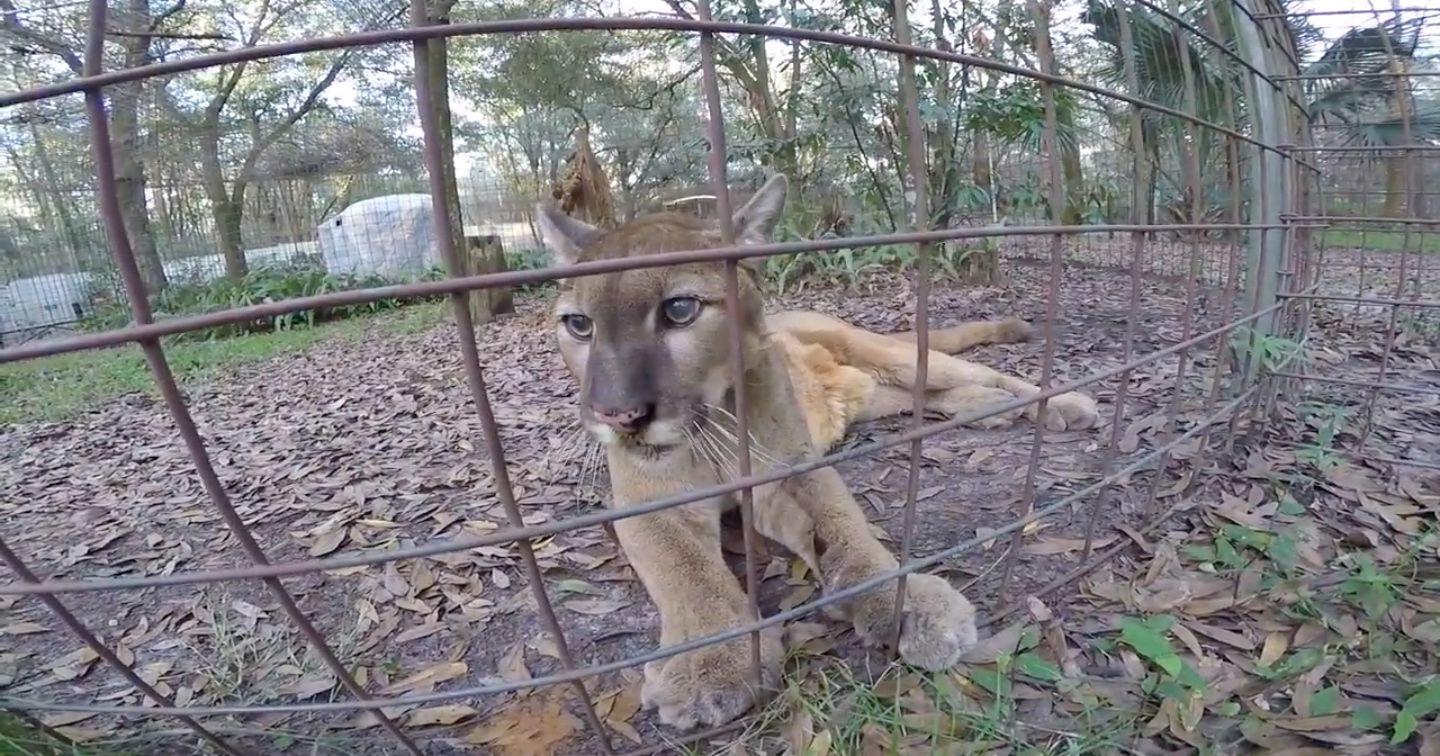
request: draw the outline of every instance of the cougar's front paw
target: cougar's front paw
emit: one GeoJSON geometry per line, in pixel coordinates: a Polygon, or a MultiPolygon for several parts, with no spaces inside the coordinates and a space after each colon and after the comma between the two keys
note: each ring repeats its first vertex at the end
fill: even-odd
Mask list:
{"type": "Polygon", "coordinates": [[[783,657],[780,628],[772,627],[760,632],[762,684],[759,690],[753,683],[749,636],[646,664],[641,694],[642,704],[647,708],[657,708],[661,723],[682,729],[689,729],[699,725],[718,726],[733,720],[764,700],[777,684],[783,657]]]}
{"type": "Polygon", "coordinates": [[[1072,431],[1088,429],[1097,426],[1099,419],[1098,406],[1092,398],[1077,392],[1070,392],[1051,397],[1047,403],[1044,425],[1048,431],[1072,431]]]}
{"type": "MultiPolygon", "coordinates": [[[[905,662],[927,670],[941,670],[953,666],[965,650],[976,644],[978,638],[974,608],[966,598],[941,577],[924,574],[912,574],[907,578],[905,599],[902,612],[899,652],[905,662]]],[[[870,646],[888,642],[892,626],[894,589],[886,588],[864,597],[856,606],[852,617],[857,634],[870,646]]]]}

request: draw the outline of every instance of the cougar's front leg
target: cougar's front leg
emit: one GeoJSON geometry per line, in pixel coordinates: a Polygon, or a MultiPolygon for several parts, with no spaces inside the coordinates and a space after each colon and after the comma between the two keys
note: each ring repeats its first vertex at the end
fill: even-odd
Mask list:
{"type": "MultiPolygon", "coordinates": [[[[814,552],[822,587],[828,594],[897,567],[897,560],[873,534],[864,515],[835,469],[824,468],[789,480],[776,488],[766,506],[777,509],[792,507],[806,514],[813,524],[813,541],[786,536],[781,542],[797,553],[814,552]]],[[[906,662],[932,671],[949,667],[957,661],[961,653],[978,640],[973,605],[944,579],[927,573],[908,576],[899,643],[900,654],[906,662]]],[[[888,582],[828,609],[832,617],[852,622],[861,639],[871,645],[889,642],[894,610],[895,582],[888,582]]]]}
{"type": "MultiPolygon", "coordinates": [[[[725,563],[721,551],[719,512],[714,502],[699,503],[614,522],[615,532],[628,560],[658,608],[661,619],[661,647],[669,646],[738,627],[753,621],[745,593],[725,563]]],[[[761,633],[762,681],[759,689],[753,680],[749,635],[646,664],[641,700],[647,708],[657,708],[662,723],[681,728],[723,724],[744,713],[762,699],[764,690],[773,688],[778,679],[783,651],[778,627],[761,633]]]]}

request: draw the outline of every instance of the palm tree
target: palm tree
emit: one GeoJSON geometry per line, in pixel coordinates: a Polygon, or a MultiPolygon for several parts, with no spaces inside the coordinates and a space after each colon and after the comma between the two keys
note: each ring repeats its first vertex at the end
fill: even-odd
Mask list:
{"type": "MultiPolygon", "coordinates": [[[[1046,121],[1039,85],[1030,81],[1018,81],[990,91],[981,91],[971,98],[967,125],[972,133],[995,138],[1005,145],[1021,147],[1028,154],[1041,154],[1046,121]]],[[[1059,222],[1066,225],[1078,224],[1081,219],[1081,200],[1084,195],[1084,174],[1080,151],[1080,133],[1077,123],[1079,103],[1072,91],[1059,87],[1054,91],[1059,155],[1067,201],[1058,215],[1059,222]]]]}
{"type": "Polygon", "coordinates": [[[1313,63],[1306,68],[1308,109],[1315,124],[1332,128],[1341,144],[1375,149],[1396,148],[1372,153],[1385,167],[1385,200],[1382,212],[1386,217],[1400,217],[1404,212],[1404,178],[1407,162],[1406,146],[1440,143],[1440,101],[1417,98],[1405,74],[1414,72],[1431,62],[1416,56],[1422,25],[1417,21],[1405,21],[1396,17],[1375,26],[1354,28],[1339,38],[1313,63]]]}
{"type": "MultiPolygon", "coordinates": [[[[1131,93],[1141,99],[1191,114],[1212,123],[1233,123],[1241,114],[1229,112],[1232,104],[1237,110],[1244,105],[1231,63],[1207,42],[1194,36],[1173,20],[1141,7],[1127,7],[1123,0],[1091,0],[1082,19],[1094,27],[1094,38],[1109,49],[1109,62],[1097,75],[1110,87],[1127,90],[1123,25],[1128,21],[1139,90],[1131,93]],[[1191,88],[1187,91],[1187,70],[1191,88]]],[[[1225,137],[1210,129],[1191,129],[1183,120],[1142,108],[1139,112],[1150,169],[1147,187],[1139,187],[1145,223],[1156,221],[1156,197],[1164,193],[1171,220],[1196,224],[1210,217],[1224,191],[1225,178],[1233,173],[1225,137]],[[1196,198],[1185,180],[1178,178],[1173,166],[1183,166],[1188,150],[1194,150],[1200,167],[1201,196],[1196,198]],[[1195,200],[1200,202],[1200,218],[1190,218],[1195,200]]],[[[1191,26],[1204,29],[1207,25],[1204,4],[1194,4],[1176,14],[1191,26]]]]}

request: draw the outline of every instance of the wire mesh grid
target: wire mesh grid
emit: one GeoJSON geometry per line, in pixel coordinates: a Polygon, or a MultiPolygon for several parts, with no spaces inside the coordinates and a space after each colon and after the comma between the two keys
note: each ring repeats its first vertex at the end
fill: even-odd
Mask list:
{"type": "MultiPolygon", "coordinates": [[[[33,596],[144,698],[137,706],[1,698],[0,706],[27,718],[43,710],[174,718],[220,753],[247,752],[202,720],[223,715],[365,711],[409,753],[423,753],[422,743],[393,710],[567,684],[600,752],[617,748],[595,709],[589,679],[747,637],[752,680],[763,679],[759,632],[877,590],[895,591],[892,637],[899,637],[907,577],[998,540],[1009,540],[997,595],[1008,594],[1026,528],[1049,517],[1084,509],[1084,546],[1072,567],[1030,592],[1040,597],[1066,586],[1130,545],[1101,546],[1102,514],[1122,495],[1138,495],[1144,534],[1159,528],[1178,505],[1162,502],[1166,464],[1179,452],[1195,467],[1228,448],[1240,423],[1263,420],[1270,399],[1304,381],[1368,388],[1371,412],[1379,393],[1429,390],[1385,382],[1401,312],[1440,306],[1423,295],[1423,250],[1437,220],[1426,214],[1426,140],[1409,132],[1410,118],[1400,113],[1401,141],[1372,148],[1390,159],[1397,150],[1409,158],[1401,183],[1372,191],[1340,172],[1371,148],[1316,140],[1306,110],[1305,80],[1280,12],[1268,4],[1206,2],[1189,18],[1144,0],[1109,10],[1121,57],[1116,90],[1062,76],[1051,48],[1050,7],[1033,0],[1026,7],[1035,41],[1035,69],[913,44],[908,3],[897,0],[892,11],[894,39],[870,39],[827,31],[713,20],[709,0],[699,0],[694,17],[560,18],[432,25],[423,0],[411,2],[409,27],[243,48],[112,71],[102,69],[108,4],[92,0],[81,77],[0,97],[7,108],[82,93],[89,125],[103,233],[132,312],[129,327],[20,344],[0,352],[3,363],[136,343],[211,503],[248,561],[248,565],[138,577],[43,579],[2,539],[0,556],[13,574],[0,596],[33,596]],[[438,208],[447,194],[428,50],[437,38],[543,31],[658,30],[697,34],[711,186],[722,244],[715,248],[583,262],[567,267],[471,275],[445,212],[426,216],[446,272],[442,278],[279,300],[187,317],[155,320],[117,196],[106,89],[151,77],[311,51],[408,42],[414,50],[414,85],[430,199],[438,208]],[[884,245],[914,247],[915,373],[908,426],[898,432],[774,470],[753,467],[746,380],[734,380],[737,473],[731,481],[633,506],[528,524],[514,487],[467,292],[697,262],[724,266],[726,310],[740,311],[741,261],[884,245]],[[433,539],[390,550],[275,563],[235,505],[167,360],[163,337],[301,311],[421,295],[449,297],[466,383],[506,526],[485,534],[433,539]],[[735,246],[723,101],[714,41],[724,34],[856,47],[894,56],[905,137],[906,231],[735,246]],[[516,547],[539,622],[551,640],[561,670],[532,679],[486,679],[427,694],[380,695],[356,677],[283,581],[288,578],[499,546],[516,547]],[[727,496],[737,497],[744,530],[746,591],[751,621],[614,661],[586,663],[573,652],[535,552],[537,539],[727,496]],[[73,594],[221,583],[258,579],[349,696],[346,700],[207,706],[183,705],[148,681],[60,597],[73,594]],[[894,448],[909,454],[896,569],[882,571],[782,611],[761,616],[753,497],[755,489],[894,448]],[[1030,408],[1042,418],[1050,399],[1108,381],[1114,383],[1099,478],[1060,497],[1043,493],[1038,481],[1048,432],[1036,422],[1010,523],[917,557],[917,515],[926,440],[993,416],[1030,408]],[[1044,126],[1037,138],[1041,220],[1027,225],[980,223],[933,228],[924,185],[931,174],[915,77],[917,61],[960,66],[1017,77],[1038,87],[1044,126]],[[936,422],[926,418],[934,262],[947,246],[970,241],[998,242],[1008,263],[1028,265],[1045,296],[1038,393],[936,422]],[[1085,223],[1060,211],[1068,207],[1066,145],[1078,138],[1063,120],[1064,95],[1081,91],[1127,107],[1119,170],[1137,186],[1127,222],[1085,223]],[[1389,323],[1377,373],[1366,376],[1317,376],[1243,347],[1268,333],[1304,340],[1317,302],[1383,308],[1389,323]],[[1066,272],[1089,265],[1119,271],[1130,288],[1120,354],[1104,368],[1065,382],[1056,364],[1066,272]],[[1160,440],[1140,455],[1122,451],[1135,370],[1174,360],[1167,400],[1153,418],[1160,440]],[[1178,336],[1161,348],[1143,351],[1144,280],[1157,275],[1178,282],[1178,336]],[[1177,89],[1162,99],[1141,85],[1137,36],[1169,36],[1180,50],[1177,89]],[[1339,260],[1326,235],[1348,227],[1400,237],[1396,252],[1339,260]],[[1243,87],[1200,80],[1191,51],[1220,59],[1243,87]],[[1347,265],[1358,269],[1353,291],[1320,290],[1331,272],[1347,265]],[[1154,119],[1170,119],[1175,161],[1160,161],[1154,119]],[[1218,201],[1204,197],[1204,173],[1224,175],[1228,194],[1218,201]],[[1373,191],[1407,209],[1375,217],[1365,197],[1373,191]],[[1153,203],[1155,180],[1175,183],[1177,201],[1160,209],[1153,203]],[[1199,415],[1181,419],[1182,403],[1203,406],[1199,415]],[[1346,206],[1329,200],[1348,190],[1346,206]]],[[[740,328],[729,328],[731,376],[745,375],[740,328]]],[[[738,730],[743,720],[685,736],[688,742],[738,730]]],[[[1011,601],[994,608],[991,623],[1024,607],[1011,601]]],[[[1405,79],[1405,70],[1354,74],[1405,79]]]]}

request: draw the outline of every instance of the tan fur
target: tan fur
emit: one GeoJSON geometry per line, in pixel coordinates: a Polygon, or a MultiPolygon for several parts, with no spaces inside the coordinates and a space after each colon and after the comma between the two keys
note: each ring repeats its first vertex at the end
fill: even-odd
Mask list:
{"type": "MultiPolygon", "coordinates": [[[[556,303],[557,338],[567,366],[579,381],[581,422],[604,444],[615,507],[624,508],[731,480],[736,472],[726,429],[733,434],[734,388],[731,382],[728,326],[741,328],[748,413],[756,470],[813,459],[839,441],[853,422],[909,411],[916,374],[913,334],[879,335],[817,313],[791,312],[765,316],[754,268],[745,267],[737,312],[726,311],[723,265],[699,264],[575,278],[564,283],[556,303]],[[701,301],[698,317],[680,327],[664,318],[665,302],[678,297],[701,301]],[[650,408],[648,424],[615,429],[616,406],[650,408]]],[[[731,496],[614,522],[614,530],[628,559],[660,612],[662,647],[713,634],[753,621],[743,589],[722,558],[720,515],[737,503],[731,496]]],[[[897,567],[835,469],[824,468],[754,489],[755,529],[806,561],[828,593],[897,567]]],[[[668,724],[680,727],[724,724],[753,706],[777,681],[782,653],[779,632],[762,633],[763,680],[751,679],[748,638],[689,652],[646,665],[642,699],[668,724]]],[[[1027,339],[1030,327],[1014,319],[961,325],[932,332],[926,409],[953,415],[1036,393],[1037,387],[950,354],[981,343],[1027,339]]],[[[720,246],[720,235],[710,223],[688,216],[665,214],[644,217],[612,231],[599,231],[541,207],[540,226],[548,244],[562,263],[720,246]]],[[[925,669],[949,668],[976,639],[973,606],[941,577],[918,574],[908,579],[899,640],[901,658],[925,669]]],[[[871,644],[888,642],[894,610],[894,586],[882,586],[830,609],[829,615],[852,623],[859,637],[871,644]]],[[[733,226],[741,244],[764,240],[784,204],[785,179],[776,176],[735,214],[733,226]]],[[[1095,424],[1095,404],[1085,396],[1068,394],[1051,399],[1045,420],[1049,427],[1080,429],[1095,424]]],[[[991,427],[1007,423],[1018,413],[981,422],[991,427]]]]}

